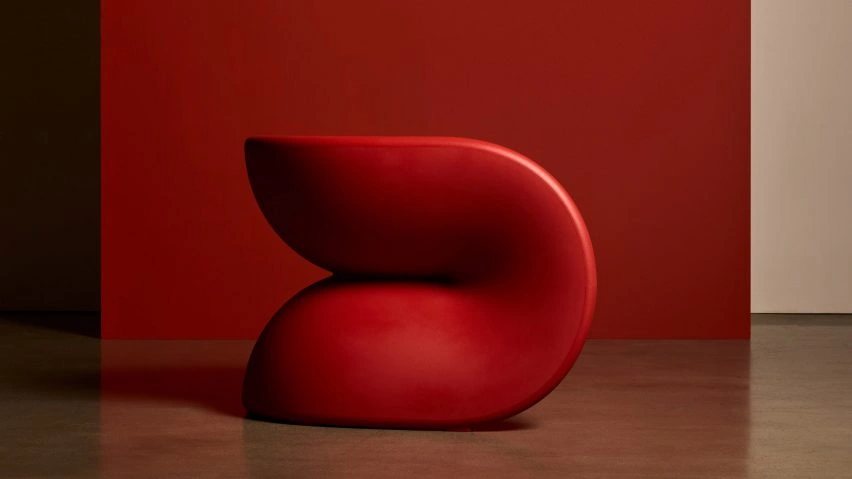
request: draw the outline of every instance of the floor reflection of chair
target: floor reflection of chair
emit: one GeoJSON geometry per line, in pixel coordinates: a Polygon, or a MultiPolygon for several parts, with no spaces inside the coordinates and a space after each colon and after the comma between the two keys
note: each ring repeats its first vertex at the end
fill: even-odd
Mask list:
{"type": "Polygon", "coordinates": [[[349,477],[360,474],[381,478],[399,477],[402,473],[438,477],[482,477],[482,473],[497,478],[564,476],[565,471],[593,471],[609,475],[658,476],[664,456],[669,477],[687,477],[698,469],[713,471],[720,477],[744,477],[749,456],[750,400],[750,343],[742,341],[591,341],[565,382],[535,407],[512,419],[514,426],[475,428],[472,433],[308,427],[242,419],[239,403],[242,371],[251,346],[251,341],[104,341],[102,347],[102,381],[100,442],[103,477],[191,476],[197,470],[217,471],[225,477],[264,476],[274,469],[287,477],[349,477]]]}

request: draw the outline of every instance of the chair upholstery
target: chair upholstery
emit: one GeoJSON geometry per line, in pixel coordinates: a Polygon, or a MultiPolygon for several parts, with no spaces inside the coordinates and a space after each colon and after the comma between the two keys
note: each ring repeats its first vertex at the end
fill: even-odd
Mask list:
{"type": "Polygon", "coordinates": [[[304,288],[275,314],[258,339],[247,368],[243,398],[246,409],[255,415],[294,423],[372,427],[455,428],[502,419],[530,407],[556,387],[574,363],[584,343],[592,317],[596,293],[595,265],[590,239],[578,209],[556,180],[526,157],[500,146],[471,139],[422,137],[287,137],[247,139],[245,150],[248,175],[256,200],[270,225],[287,244],[307,260],[331,272],[331,277],[304,288]]]}

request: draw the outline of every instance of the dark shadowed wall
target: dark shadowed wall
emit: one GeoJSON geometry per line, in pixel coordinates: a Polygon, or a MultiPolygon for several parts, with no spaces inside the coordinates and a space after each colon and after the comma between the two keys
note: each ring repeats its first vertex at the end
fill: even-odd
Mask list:
{"type": "Polygon", "coordinates": [[[0,69],[0,119],[0,310],[95,310],[99,307],[99,2],[95,0],[51,1],[0,1],[0,54],[3,60],[0,69]]]}
{"type": "Polygon", "coordinates": [[[103,238],[103,332],[106,337],[255,337],[271,315],[287,298],[322,274],[290,251],[267,226],[252,197],[243,165],[242,141],[250,135],[317,134],[468,136],[502,144],[525,154],[549,170],[568,190],[585,216],[597,254],[599,273],[599,306],[591,335],[610,338],[743,338],[749,335],[749,0],[612,0],[472,1],[106,0],[102,1],[103,238]]]}

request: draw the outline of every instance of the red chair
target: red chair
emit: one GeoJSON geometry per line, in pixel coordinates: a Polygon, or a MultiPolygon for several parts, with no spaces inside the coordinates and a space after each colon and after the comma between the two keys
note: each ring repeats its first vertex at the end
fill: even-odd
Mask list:
{"type": "Polygon", "coordinates": [[[329,137],[250,138],[246,143],[246,164],[253,193],[272,228],[301,256],[334,274],[298,293],[275,314],[260,336],[249,361],[243,392],[244,407],[253,415],[299,424],[419,428],[459,428],[512,416],[535,404],[559,384],[581,352],[592,318],[596,292],[594,257],[588,233],[577,207],[553,177],[524,156],[495,144],[462,138],[329,137]]]}

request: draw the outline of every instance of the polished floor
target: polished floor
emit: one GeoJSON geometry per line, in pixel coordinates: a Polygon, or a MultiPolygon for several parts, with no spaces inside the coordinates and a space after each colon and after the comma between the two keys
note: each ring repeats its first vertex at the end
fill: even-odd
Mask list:
{"type": "Polygon", "coordinates": [[[92,317],[29,315],[0,315],[0,478],[98,477],[111,478],[324,478],[328,477],[413,478],[523,478],[527,477],[638,478],[852,478],[852,316],[755,315],[752,341],[589,341],[574,369],[553,394],[520,416],[463,433],[304,427],[245,420],[238,400],[242,369],[252,344],[244,341],[100,341],[89,334],[68,330],[92,317]]]}

